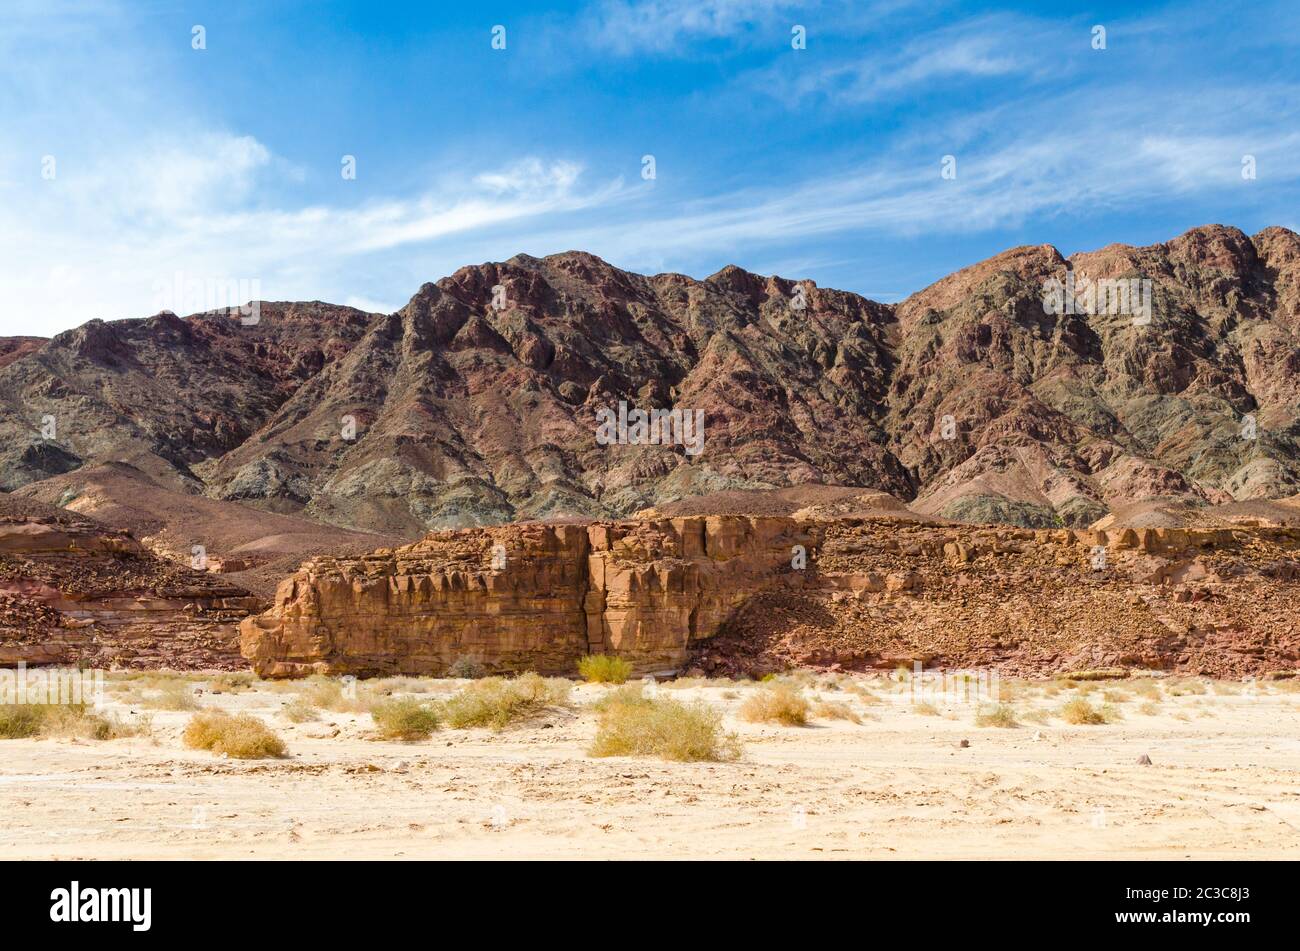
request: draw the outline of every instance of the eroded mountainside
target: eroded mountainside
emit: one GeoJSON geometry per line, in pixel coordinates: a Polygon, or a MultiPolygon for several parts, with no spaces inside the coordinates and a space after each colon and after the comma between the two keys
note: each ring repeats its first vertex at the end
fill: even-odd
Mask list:
{"type": "Polygon", "coordinates": [[[886,490],[927,515],[1035,526],[1085,526],[1114,508],[1154,498],[1211,503],[1295,495],[1300,481],[1300,237],[1276,227],[1250,237],[1233,228],[1209,225],[1150,248],[1115,246],[1065,259],[1050,246],[1018,248],[956,273],[895,306],[729,267],[702,281],[671,273],[641,277],[577,252],[468,267],[423,288],[395,315],[370,314],[322,303],[263,304],[255,326],[223,314],[90,323],[45,342],[14,338],[0,347],[0,487],[58,505],[74,499],[111,464],[117,493],[130,471],[142,486],[406,541],[438,528],[560,516],[617,517],[708,493],[820,483],[886,490]],[[705,444],[697,455],[680,445],[605,445],[596,439],[597,412],[623,401],[633,408],[703,410],[705,444]],[[1150,324],[1122,313],[1045,313],[1044,281],[1064,278],[1068,265],[1078,278],[1151,281],[1150,324]]]}

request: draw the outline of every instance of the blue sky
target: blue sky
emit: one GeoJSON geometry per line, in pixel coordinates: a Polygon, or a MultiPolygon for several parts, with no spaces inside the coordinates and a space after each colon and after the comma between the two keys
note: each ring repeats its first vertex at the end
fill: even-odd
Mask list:
{"type": "Polygon", "coordinates": [[[1296,228],[1300,172],[1300,6],[1293,4],[1015,4],[733,0],[600,0],[570,4],[392,2],[5,0],[0,39],[0,334],[50,334],[90,319],[150,315],[177,281],[256,281],[263,299],[320,299],[380,310],[398,309],[420,285],[470,263],[582,248],[630,270],[707,275],[728,263],[895,301],[956,269],[1015,245],[1052,243],[1067,254],[1116,242],[1151,244],[1212,221],[1256,231],[1273,223],[1296,228]],[[943,156],[956,156],[956,179],[940,176],[943,156]],[[356,157],[356,179],[341,176],[343,155],[356,157]],[[794,26],[806,28],[806,49],[791,48],[794,26]],[[495,25],[505,26],[505,50],[491,48],[495,25]],[[1242,178],[1244,155],[1254,155],[1256,178],[1242,178]],[[206,49],[192,49],[194,26],[204,27],[206,49]],[[1093,49],[1094,26],[1105,27],[1106,49],[1093,49]],[[654,156],[655,179],[642,177],[645,155],[654,156]]]}

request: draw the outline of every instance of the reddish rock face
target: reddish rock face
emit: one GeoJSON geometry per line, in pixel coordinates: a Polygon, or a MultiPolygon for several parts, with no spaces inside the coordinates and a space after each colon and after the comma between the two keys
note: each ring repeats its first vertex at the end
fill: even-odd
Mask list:
{"type": "Polygon", "coordinates": [[[641,672],[679,668],[693,639],[710,636],[749,596],[790,579],[793,546],[812,544],[813,535],[788,518],[712,517],[590,524],[531,524],[434,534],[420,543],[358,559],[315,559],[281,584],[272,609],[241,624],[241,650],[262,676],[301,676],[312,672],[442,674],[461,657],[474,660],[490,670],[571,674],[585,653],[611,653],[629,658],[641,672]]]}
{"type": "Polygon", "coordinates": [[[262,676],[301,676],[312,672],[442,674],[459,658],[470,658],[492,671],[572,674],[583,653],[623,656],[639,673],[696,668],[719,673],[761,673],[801,665],[888,669],[917,662],[943,668],[990,667],[1025,675],[1113,665],[1237,676],[1296,669],[1300,662],[1300,528],[1062,530],[1054,531],[929,525],[901,519],[797,519],[778,517],[709,516],[606,523],[514,526],[438,533],[415,545],[358,559],[316,559],[283,583],[270,610],[241,624],[241,650],[262,676]],[[806,567],[796,568],[798,545],[807,553],[806,567]]]}
{"type": "Polygon", "coordinates": [[[160,560],[125,533],[112,531],[85,520],[64,515],[22,516],[0,516],[0,666],[54,664],[94,667],[238,669],[245,666],[238,652],[237,624],[239,619],[263,606],[264,602],[213,576],[160,560]]]}
{"type": "Polygon", "coordinates": [[[90,323],[48,341],[0,340],[0,488],[31,490],[96,465],[125,461],[160,486],[404,540],[435,529],[557,517],[616,518],[706,493],[815,484],[870,487],[890,492],[926,515],[1038,527],[1084,526],[1122,505],[1159,497],[1214,503],[1294,495],[1300,488],[1300,238],[1279,227],[1248,236],[1233,227],[1207,226],[1152,247],[1112,246],[1066,258],[1050,246],[1018,247],[954,273],[892,307],[839,291],[727,267],[707,279],[628,273],[580,251],[471,266],[421,288],[397,314],[371,314],[321,303],[263,303],[255,327],[221,314],[90,323]],[[597,413],[624,404],[646,412],[673,408],[704,413],[704,449],[597,441],[597,413]],[[1140,327],[1129,313],[1046,311],[1045,283],[1064,279],[1068,267],[1079,281],[1150,282],[1150,322],[1140,327]],[[47,416],[58,435],[37,438],[47,416]]]}

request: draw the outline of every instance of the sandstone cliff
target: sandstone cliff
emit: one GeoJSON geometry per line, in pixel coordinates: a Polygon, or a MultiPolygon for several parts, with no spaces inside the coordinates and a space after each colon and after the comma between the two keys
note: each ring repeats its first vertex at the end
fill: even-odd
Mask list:
{"type": "Polygon", "coordinates": [[[711,517],[589,524],[531,524],[440,533],[409,546],[354,559],[317,558],[280,584],[272,609],[241,624],[241,648],[257,672],[265,676],[295,676],[313,672],[441,674],[459,658],[471,658],[491,670],[570,674],[583,654],[605,652],[626,656],[642,671],[679,668],[691,640],[712,635],[733,612],[755,594],[792,578],[791,553],[795,545],[811,546],[814,537],[791,519],[711,517]]]}
{"type": "Polygon", "coordinates": [[[1234,676],[1296,670],[1300,660],[1300,528],[1041,530],[934,525],[901,518],[798,519],[781,517],[708,516],[590,524],[530,524],[439,533],[413,545],[356,559],[315,559],[281,585],[272,609],[241,624],[241,648],[257,672],[265,676],[298,676],[313,672],[438,674],[463,657],[495,670],[572,674],[578,657],[589,652],[617,653],[641,672],[697,667],[710,672],[760,673],[800,664],[883,669],[916,662],[945,668],[987,666],[1025,674],[1103,666],[1132,666],[1234,676]],[[796,545],[808,553],[805,567],[796,567],[796,545]]]}

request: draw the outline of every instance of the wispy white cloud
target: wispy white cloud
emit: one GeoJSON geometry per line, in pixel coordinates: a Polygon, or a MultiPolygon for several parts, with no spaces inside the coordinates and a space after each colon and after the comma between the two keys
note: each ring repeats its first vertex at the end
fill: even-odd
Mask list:
{"type": "Polygon", "coordinates": [[[735,38],[756,27],[773,23],[779,16],[807,5],[780,0],[605,0],[590,11],[592,43],[622,55],[638,53],[683,53],[687,44],[703,39],[735,38]]]}
{"type": "MultiPolygon", "coordinates": [[[[587,188],[578,163],[531,158],[473,175],[449,175],[420,194],[358,203],[314,204],[303,207],[265,207],[256,200],[260,178],[277,163],[267,147],[247,136],[212,134],[180,144],[144,146],[139,152],[115,156],[91,173],[62,172],[44,188],[11,189],[14,199],[0,207],[0,233],[23,234],[27,240],[0,260],[0,283],[25,306],[22,314],[4,317],[0,334],[47,333],[94,317],[140,316],[157,310],[156,286],[172,286],[175,273],[203,282],[257,281],[266,298],[319,297],[335,291],[334,300],[366,291],[366,287],[339,287],[339,273],[380,252],[401,252],[502,226],[526,229],[528,219],[592,210],[624,199],[631,193],[619,179],[587,188]]],[[[385,297],[393,289],[373,288],[385,297]]]]}
{"type": "Polygon", "coordinates": [[[1039,20],[1018,15],[994,14],[956,22],[928,31],[882,54],[865,57],[851,51],[832,52],[811,65],[787,56],[740,79],[739,86],[747,93],[769,96],[794,109],[815,101],[840,105],[854,105],[897,100],[900,95],[926,89],[952,93],[958,88],[952,84],[971,80],[1014,76],[1020,79],[1060,78],[1067,68],[1059,55],[1052,55],[1072,42],[1086,43],[1087,31],[1065,22],[1039,20]]]}

